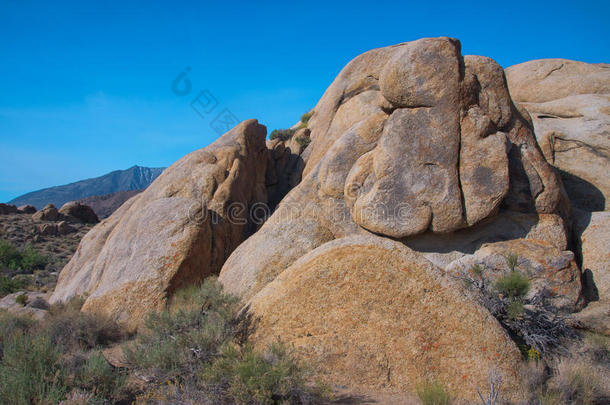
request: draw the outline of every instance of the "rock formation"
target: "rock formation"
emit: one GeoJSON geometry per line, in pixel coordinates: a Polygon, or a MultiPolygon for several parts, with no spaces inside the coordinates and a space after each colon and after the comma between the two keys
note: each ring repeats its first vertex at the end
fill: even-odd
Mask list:
{"type": "MultiPolygon", "coordinates": [[[[553,91],[580,111],[592,111],[573,92],[607,92],[604,65],[598,71],[579,64],[547,71],[545,63],[536,63],[534,77],[515,67],[513,77],[524,76],[525,84],[514,85],[518,106],[512,101],[503,68],[486,56],[462,56],[459,41],[449,38],[428,38],[363,53],[349,63],[322,96],[306,126],[288,139],[265,141],[265,128],[253,120],[243,122],[208,147],[189,154],[164,171],[147,190],[129,200],[85,236],[72,260],[63,270],[50,302],[63,301],[78,294],[89,294],[82,310],[103,312],[135,328],[146,312],[161,308],[176,289],[220,272],[219,281],[245,304],[243,314],[254,318],[253,342],[262,345],[278,338],[295,346],[302,356],[317,363],[331,384],[410,391],[422,380],[440,378],[464,398],[475,400],[474,386],[485,386],[489,372],[496,368],[503,374],[507,393],[517,396],[519,350],[497,320],[456,279],[461,271],[481,264],[492,281],[506,272],[506,255],[516,254],[532,285],[530,294],[543,294],[561,312],[579,310],[584,302],[578,256],[567,250],[571,245],[571,206],[559,174],[547,158],[565,173],[578,173],[569,157],[550,159],[560,153],[555,141],[538,145],[528,109],[534,116],[534,126],[544,119],[535,112],[567,107],[544,95],[553,91]],[[562,70],[585,77],[586,84],[560,88],[554,75],[562,70]],[[257,229],[271,210],[273,214],[257,229]]],[[[607,277],[607,258],[595,263],[589,252],[604,252],[606,217],[597,215],[582,227],[582,255],[596,282],[607,277]]],[[[586,141],[604,154],[606,140],[586,141]]],[[[600,170],[606,164],[602,157],[590,163],[600,170]]],[[[576,321],[591,325],[584,316],[576,321]]],[[[606,113],[603,106],[595,117],[606,113]]]]}
{"type": "Polygon", "coordinates": [[[72,221],[78,221],[84,223],[96,223],[100,221],[92,208],[88,206],[76,201],[65,203],[58,211],[61,216],[67,220],[72,221]]]}
{"type": "Polygon", "coordinates": [[[568,195],[573,207],[574,248],[581,263],[587,290],[585,298],[592,301],[584,311],[577,315],[579,326],[608,334],[610,321],[610,293],[606,288],[609,278],[608,259],[610,255],[610,246],[607,242],[608,219],[606,213],[596,211],[608,211],[610,194],[610,179],[608,175],[610,166],[610,64],[591,64],[561,59],[534,60],[506,68],[507,82],[513,99],[530,113],[538,142],[547,160],[559,169],[568,195]]]}
{"type": "Polygon", "coordinates": [[[50,302],[64,301],[75,295],[89,294],[82,310],[103,312],[134,327],[141,321],[146,313],[163,306],[168,295],[177,288],[190,283],[196,283],[211,274],[217,273],[227,257],[256,227],[249,219],[249,210],[255,203],[266,203],[265,177],[267,160],[265,142],[266,130],[253,119],[240,124],[209,146],[191,153],[178,161],[160,175],[147,190],[129,200],[111,216],[94,227],[83,239],[75,255],[61,273],[50,302]]]}
{"type": "Polygon", "coordinates": [[[513,105],[506,87],[502,68],[489,58],[461,55],[458,40],[439,38],[421,40],[367,52],[348,64],[322,97],[309,122],[312,142],[302,156],[306,163],[302,182],[287,195],[264,226],[232,254],[223,268],[219,279],[230,291],[248,300],[301,256],[328,241],[350,235],[370,232],[402,240],[413,249],[432,254],[437,264],[445,264],[475,250],[484,242],[526,237],[528,232],[543,222],[535,218],[543,217],[547,230],[536,233],[535,238],[567,239],[562,220],[570,210],[559,177],[540,153],[527,116],[513,105]],[[447,252],[442,241],[447,235],[460,230],[482,233],[474,246],[456,246],[447,252]],[[514,233],[514,227],[499,226],[493,219],[500,210],[504,219],[519,214],[530,217],[531,226],[514,233]]]}
{"type": "Polygon", "coordinates": [[[55,221],[59,219],[60,215],[56,207],[52,204],[47,204],[44,208],[37,212],[32,215],[32,218],[37,221],[55,221]]]}
{"type": "Polygon", "coordinates": [[[259,319],[252,339],[259,345],[271,343],[279,336],[322,370],[324,381],[365,389],[390,388],[394,390],[415,391],[416,385],[428,380],[437,379],[447,384],[453,393],[462,397],[476,398],[473,383],[482,387],[491,370],[496,369],[503,374],[506,391],[515,396],[519,392],[514,365],[519,361],[520,353],[497,321],[486,310],[467,298],[459,283],[449,279],[442,270],[400,243],[376,236],[353,236],[335,240],[317,248],[302,257],[253,297],[248,304],[249,311],[259,319]]]}

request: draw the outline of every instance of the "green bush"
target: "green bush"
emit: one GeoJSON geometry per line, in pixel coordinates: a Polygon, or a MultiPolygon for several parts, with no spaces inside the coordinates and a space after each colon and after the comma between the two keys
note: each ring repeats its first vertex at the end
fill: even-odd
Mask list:
{"type": "Polygon", "coordinates": [[[218,402],[240,404],[263,404],[288,403],[295,404],[312,402],[317,398],[323,395],[323,388],[307,385],[309,374],[298,363],[284,345],[278,343],[270,346],[266,353],[262,354],[257,352],[249,345],[242,347],[235,345],[226,345],[217,359],[200,373],[199,377],[202,384],[220,395],[212,399],[218,402]]]}
{"type": "Polygon", "coordinates": [[[219,347],[234,336],[233,316],[237,308],[238,300],[234,297],[224,293],[221,286],[212,278],[208,278],[200,288],[190,287],[177,292],[174,296],[167,310],[157,313],[151,313],[145,321],[146,331],[139,334],[136,347],[125,347],[128,360],[139,368],[154,370],[158,374],[168,378],[176,377],[186,368],[197,367],[193,363],[209,360],[217,353],[219,347]]]}
{"type": "Polygon", "coordinates": [[[296,131],[295,129],[274,129],[269,136],[270,140],[276,139],[277,138],[283,141],[285,141],[289,139],[293,136],[296,131]]]}
{"type": "Polygon", "coordinates": [[[530,284],[529,279],[517,271],[511,271],[498,279],[495,284],[495,287],[498,292],[511,299],[515,298],[519,298],[525,296],[529,290],[530,284]]]}
{"type": "Polygon", "coordinates": [[[303,114],[300,119],[301,123],[306,124],[304,125],[308,124],[309,121],[312,116],[314,111],[313,110],[303,114]]]}
{"type": "Polygon", "coordinates": [[[17,248],[9,242],[5,240],[0,240],[0,265],[4,266],[9,267],[11,263],[16,262],[20,262],[21,258],[21,255],[17,248]]]}
{"type": "Polygon", "coordinates": [[[24,288],[24,284],[22,280],[15,279],[4,276],[0,276],[0,297],[4,297],[4,296],[18,291],[24,288]]]}
{"type": "Polygon", "coordinates": [[[310,399],[323,394],[321,389],[306,384],[306,379],[309,375],[282,346],[273,346],[266,354],[260,354],[247,345],[241,345],[243,338],[243,320],[236,319],[236,312],[239,307],[238,299],[224,292],[214,278],[207,278],[201,287],[191,287],[178,291],[171,300],[167,310],[149,315],[145,321],[146,331],[140,332],[135,345],[125,345],[124,350],[128,362],[135,368],[149,372],[155,382],[153,389],[138,398],[143,402],[155,398],[164,398],[167,402],[244,403],[267,404],[286,402],[291,403],[311,403],[310,399]]]}
{"type": "Polygon", "coordinates": [[[60,362],[60,354],[49,338],[42,334],[27,334],[17,331],[4,342],[3,356],[0,365],[0,379],[3,383],[0,392],[0,403],[6,404],[27,405],[34,403],[58,403],[63,397],[65,389],[62,383],[63,374],[60,362]]]}
{"type": "Polygon", "coordinates": [[[519,300],[512,300],[508,305],[506,309],[506,313],[509,319],[514,320],[521,318],[524,312],[524,308],[523,303],[519,300]]]}
{"type": "Polygon", "coordinates": [[[98,350],[89,355],[86,350],[98,344],[110,343],[109,336],[116,337],[116,328],[102,318],[86,314],[76,315],[71,307],[66,307],[71,313],[67,314],[57,308],[43,321],[38,321],[5,313],[0,313],[0,400],[1,404],[55,404],[66,398],[67,393],[77,393],[85,390],[83,395],[94,399],[99,403],[107,403],[122,388],[125,378],[124,374],[109,365],[98,350]]]}
{"type": "Polygon", "coordinates": [[[38,269],[44,268],[49,262],[48,257],[38,252],[29,244],[21,251],[20,251],[8,241],[2,240],[0,243],[0,264],[9,268],[12,270],[25,270],[29,272],[38,269]]]}
{"type": "Polygon", "coordinates": [[[114,397],[124,385],[126,378],[124,374],[114,369],[106,360],[100,351],[95,351],[85,362],[78,372],[77,378],[79,387],[101,399],[114,397]]]}
{"type": "Polygon", "coordinates": [[[27,245],[21,254],[21,260],[20,265],[23,270],[31,271],[44,268],[48,263],[48,257],[37,252],[31,245],[27,245]]]}
{"type": "Polygon", "coordinates": [[[19,305],[25,306],[28,302],[28,297],[26,293],[18,295],[15,299],[16,303],[21,304],[19,305]]]}
{"type": "Polygon", "coordinates": [[[450,394],[447,388],[441,383],[437,381],[431,382],[426,382],[422,384],[417,387],[417,395],[424,405],[446,405],[450,404],[450,394]]]}

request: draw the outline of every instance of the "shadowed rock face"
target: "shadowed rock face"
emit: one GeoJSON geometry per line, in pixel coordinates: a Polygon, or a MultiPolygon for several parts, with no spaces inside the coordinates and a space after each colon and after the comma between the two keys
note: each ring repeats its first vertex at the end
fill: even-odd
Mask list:
{"type": "Polygon", "coordinates": [[[266,128],[253,119],[240,124],[209,146],[189,154],[164,171],[147,190],[129,200],[111,216],[92,229],[83,239],[75,255],[62,271],[50,302],[63,301],[80,294],[89,294],[82,310],[106,313],[135,327],[145,313],[163,306],[168,295],[179,286],[199,281],[210,274],[217,273],[227,257],[256,227],[249,221],[248,209],[253,203],[266,202],[265,176],[268,150],[265,145],[266,128]]]}
{"type": "MultiPolygon", "coordinates": [[[[320,100],[309,123],[312,142],[302,156],[306,163],[302,182],[283,199],[275,213],[259,231],[232,254],[223,268],[219,279],[230,291],[248,299],[302,255],[325,242],[349,235],[369,232],[410,242],[428,234],[441,235],[475,227],[501,210],[532,215],[555,215],[559,220],[548,222],[557,224],[554,232],[565,235],[560,217],[566,215],[569,209],[558,174],[547,164],[536,143],[527,114],[518,110],[510,99],[502,68],[489,58],[477,56],[461,56],[459,41],[447,38],[428,38],[387,48],[376,49],[359,56],[346,66],[320,100]]],[[[502,228],[487,233],[487,240],[509,239],[526,235],[500,236],[502,228]]]]}

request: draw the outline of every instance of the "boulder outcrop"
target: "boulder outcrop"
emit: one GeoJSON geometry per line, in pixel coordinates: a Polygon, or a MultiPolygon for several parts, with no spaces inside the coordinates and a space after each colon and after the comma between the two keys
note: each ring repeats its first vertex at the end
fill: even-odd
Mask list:
{"type": "Polygon", "coordinates": [[[88,206],[77,201],[73,201],[65,204],[58,210],[59,214],[67,220],[72,221],[78,221],[84,223],[90,223],[94,224],[99,222],[99,220],[92,208],[88,206]]]}
{"type": "Polygon", "coordinates": [[[52,204],[47,204],[44,208],[32,214],[32,218],[36,221],[55,221],[59,219],[60,215],[56,207],[52,204]]]}
{"type": "MultiPolygon", "coordinates": [[[[302,181],[282,201],[273,215],[257,233],[238,248],[225,263],[219,279],[228,290],[246,299],[250,298],[301,256],[328,241],[355,234],[372,233],[401,240],[417,250],[418,240],[440,237],[466,229],[488,228],[486,238],[477,240],[478,247],[485,242],[523,237],[488,223],[500,212],[553,217],[545,224],[553,228],[539,233],[538,238],[568,239],[562,223],[570,209],[558,174],[545,160],[537,145],[527,113],[516,108],[510,99],[502,68],[491,59],[478,56],[461,56],[459,40],[447,38],[427,38],[395,46],[373,50],[357,57],[345,67],[318,103],[309,122],[311,143],[302,154],[305,165],[302,181]]],[[[444,255],[438,246],[430,251],[424,246],[421,251],[444,255]]],[[[457,258],[452,251],[449,259],[437,258],[447,263],[457,258]]],[[[470,253],[457,247],[457,256],[470,253]]],[[[532,228],[540,222],[534,218],[532,228]]]]}
{"type": "Polygon", "coordinates": [[[547,160],[560,170],[564,185],[573,206],[586,211],[600,211],[607,210],[610,193],[610,179],[608,175],[610,164],[610,64],[590,64],[566,60],[551,59],[528,62],[506,68],[507,82],[512,96],[531,115],[537,139],[547,160]]]}
{"type": "Polygon", "coordinates": [[[160,175],[149,188],[126,202],[111,216],[97,225],[84,237],[72,259],[61,272],[51,302],[65,301],[75,295],[88,294],[83,310],[104,313],[135,328],[146,313],[161,308],[172,291],[184,285],[198,282],[210,274],[218,273],[227,256],[257,227],[250,219],[249,210],[255,203],[266,203],[265,177],[267,160],[267,149],[265,145],[266,129],[254,119],[240,124],[207,147],[191,153],[178,161],[160,175]]]}
{"type": "Polygon", "coordinates": [[[252,338],[255,343],[263,346],[279,338],[296,349],[297,353],[312,362],[322,370],[324,381],[342,386],[400,391],[415,391],[417,385],[428,380],[444,381],[455,396],[476,400],[475,387],[486,387],[490,371],[497,370],[503,375],[506,397],[516,397],[518,376],[514,365],[519,361],[520,353],[498,322],[485,309],[466,297],[459,283],[451,279],[419,254],[400,243],[376,236],[352,236],[326,243],[303,256],[254,296],[247,305],[248,311],[258,321],[252,338]]]}

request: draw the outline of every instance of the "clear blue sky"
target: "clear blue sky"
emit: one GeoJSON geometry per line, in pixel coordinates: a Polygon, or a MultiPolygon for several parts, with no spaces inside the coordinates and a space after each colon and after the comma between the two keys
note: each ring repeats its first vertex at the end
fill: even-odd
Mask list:
{"type": "Polygon", "coordinates": [[[341,68],[352,58],[369,49],[430,36],[454,36],[462,41],[463,53],[491,56],[505,67],[532,59],[558,57],[593,62],[610,62],[610,7],[607,1],[560,1],[535,3],[529,1],[433,2],[365,1],[310,1],[299,4],[287,1],[269,3],[229,1],[213,2],[113,2],[109,1],[37,2],[22,0],[2,1],[0,7],[0,201],[6,201],[24,192],[92,177],[134,165],[167,166],[190,151],[206,146],[218,136],[209,125],[216,113],[227,107],[238,119],[257,118],[270,129],[291,126],[303,113],[313,107],[341,68]],[[213,113],[201,117],[189,106],[193,98],[206,88],[219,102],[213,113]],[[192,89],[188,96],[178,96],[171,90],[173,81],[188,65],[192,89]]]}

